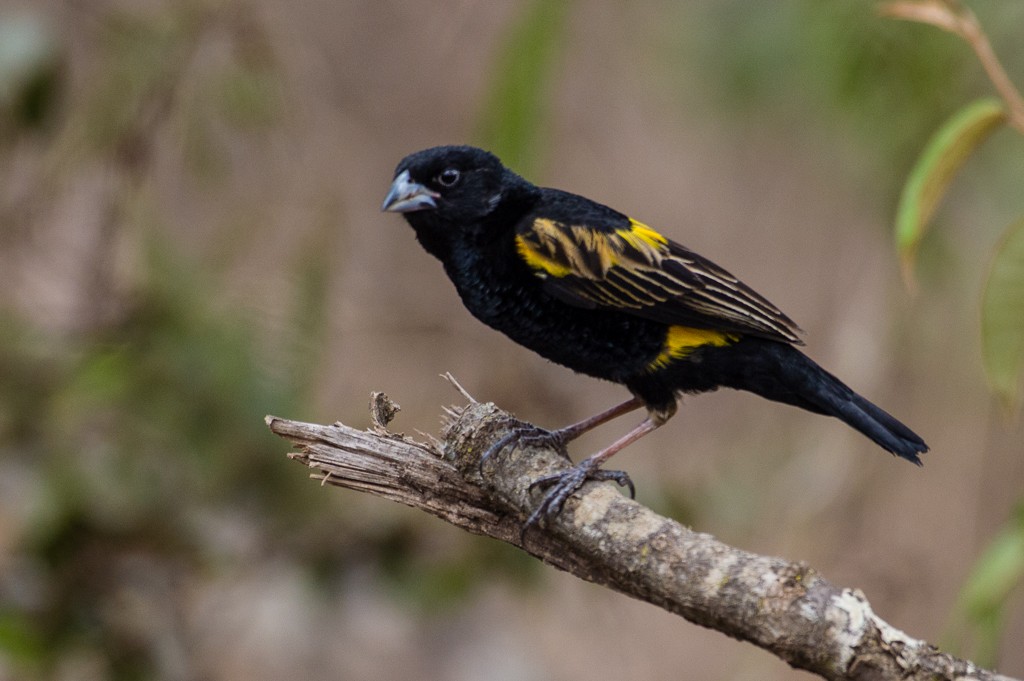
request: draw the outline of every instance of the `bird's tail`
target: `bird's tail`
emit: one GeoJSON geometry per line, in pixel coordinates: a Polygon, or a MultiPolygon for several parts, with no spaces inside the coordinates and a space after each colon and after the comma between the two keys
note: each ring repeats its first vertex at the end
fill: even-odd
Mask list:
{"type": "Polygon", "coordinates": [[[890,414],[859,395],[793,346],[770,341],[763,341],[763,352],[775,355],[778,371],[774,379],[757,382],[752,388],[749,383],[743,387],[770,399],[791,404],[816,412],[837,417],[865,435],[888,451],[921,466],[919,454],[929,450],[923,439],[890,414]]]}
{"type": "MultiPolygon", "coordinates": [[[[832,414],[861,432],[888,451],[918,465],[923,465],[918,455],[927,451],[928,447],[922,438],[893,416],[856,393],[851,391],[849,399],[838,398],[833,401],[835,409],[832,414]]],[[[830,378],[842,387],[847,387],[829,374],[830,378]]]]}

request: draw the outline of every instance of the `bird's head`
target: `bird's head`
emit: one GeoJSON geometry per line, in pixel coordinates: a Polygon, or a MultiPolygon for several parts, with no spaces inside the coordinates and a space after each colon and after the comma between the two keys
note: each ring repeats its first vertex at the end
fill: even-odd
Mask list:
{"type": "Polygon", "coordinates": [[[403,213],[414,227],[424,224],[446,224],[451,227],[474,225],[493,213],[510,195],[531,186],[506,168],[496,156],[484,150],[468,146],[441,146],[419,151],[404,158],[396,168],[394,180],[382,206],[382,210],[403,213]]]}

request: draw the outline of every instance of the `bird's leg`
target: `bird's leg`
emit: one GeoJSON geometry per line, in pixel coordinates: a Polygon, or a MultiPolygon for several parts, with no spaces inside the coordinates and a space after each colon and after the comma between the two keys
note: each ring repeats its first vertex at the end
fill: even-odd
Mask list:
{"type": "Polygon", "coordinates": [[[581,487],[586,480],[613,480],[621,486],[628,487],[631,497],[635,496],[635,488],[627,473],[623,471],[609,471],[600,469],[601,464],[621,450],[659,427],[666,421],[661,414],[653,413],[625,435],[604,449],[585,459],[570,469],[542,477],[532,483],[531,487],[549,488],[542,502],[529,517],[523,527],[522,534],[542,519],[548,519],[558,515],[569,497],[581,487]]]}
{"type": "Polygon", "coordinates": [[[643,402],[637,397],[632,398],[603,412],[579,422],[547,433],[545,440],[551,444],[564,445],[572,441],[587,432],[611,420],[643,406],[643,402]]]}
{"type": "Polygon", "coordinates": [[[527,426],[514,429],[491,445],[480,458],[479,467],[481,474],[487,460],[510,445],[529,444],[540,446],[561,447],[591,430],[619,416],[641,407],[643,403],[639,398],[635,397],[596,415],[574,424],[550,432],[534,426],[527,426]]]}

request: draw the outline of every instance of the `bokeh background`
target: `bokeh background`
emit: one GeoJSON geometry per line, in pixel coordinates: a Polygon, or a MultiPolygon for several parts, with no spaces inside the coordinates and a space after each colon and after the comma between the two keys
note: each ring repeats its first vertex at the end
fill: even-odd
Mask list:
{"type": "MultiPolygon", "coordinates": [[[[1018,586],[985,611],[965,606],[964,586],[991,542],[1013,521],[1024,492],[1024,428],[990,396],[979,354],[978,302],[986,268],[1000,231],[1024,211],[1024,142],[1011,131],[1000,131],[964,169],[925,243],[914,294],[902,283],[890,229],[902,181],[935,126],[990,85],[967,47],[935,29],[881,18],[861,0],[512,2],[360,0],[2,0],[0,21],[0,679],[481,679],[508,681],[644,678],[810,679],[757,649],[552,570],[511,549],[378,499],[316,485],[263,425],[263,415],[366,426],[368,393],[383,389],[402,406],[395,430],[435,433],[443,407],[460,399],[438,375],[449,370],[473,393],[542,426],[560,426],[622,400],[623,390],[548,364],[474,321],[401,219],[378,211],[396,163],[408,152],[440,143],[476,142],[501,152],[509,164],[539,183],[572,189],[624,210],[727,267],[777,303],[805,329],[809,354],[920,432],[932,447],[922,470],[896,460],[841,424],[731,391],[687,399],[673,422],[620,456],[646,504],[742,548],[807,561],[836,583],[861,587],[881,615],[901,629],[1024,676],[1024,599],[1018,586]]],[[[1009,1],[976,3],[981,21],[1018,86],[1024,81],[1024,4],[1009,1]]],[[[625,419],[574,445],[578,457],[629,427],[625,419]]]]}

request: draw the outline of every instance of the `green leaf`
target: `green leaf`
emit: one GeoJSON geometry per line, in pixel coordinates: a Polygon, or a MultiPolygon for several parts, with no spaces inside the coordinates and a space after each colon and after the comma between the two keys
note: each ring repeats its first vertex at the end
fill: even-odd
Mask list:
{"type": "Polygon", "coordinates": [[[987,138],[993,131],[1005,122],[1006,114],[1000,101],[993,98],[984,98],[965,106],[946,122],[930,139],[904,185],[897,212],[895,234],[898,248],[906,274],[912,271],[917,249],[935,209],[943,197],[956,174],[969,157],[987,138]]]}
{"type": "Polygon", "coordinates": [[[1021,374],[1024,370],[1024,218],[1009,227],[1003,236],[991,264],[982,302],[982,317],[981,321],[983,358],[985,370],[991,387],[1009,406],[1014,407],[1019,403],[1021,374]]]}
{"type": "Polygon", "coordinates": [[[977,562],[960,593],[954,621],[960,621],[946,633],[948,647],[961,655],[968,655],[984,666],[994,666],[998,660],[999,644],[1005,628],[1005,617],[1012,592],[1018,588],[1024,580],[1024,504],[1019,504],[1016,512],[993,539],[977,562]],[[974,646],[966,645],[969,640],[973,640],[974,646]]]}
{"type": "Polygon", "coordinates": [[[966,611],[974,619],[982,619],[1002,610],[1005,606],[1011,591],[1019,585],[1024,577],[1024,529],[1018,521],[1003,529],[993,540],[977,563],[963,591],[963,600],[966,611]]]}
{"type": "Polygon", "coordinates": [[[543,120],[545,98],[548,93],[547,85],[557,59],[569,3],[560,1],[534,0],[526,9],[520,21],[509,31],[493,71],[492,84],[485,103],[477,137],[480,145],[494,152],[510,167],[523,175],[530,175],[539,145],[543,120]]]}

